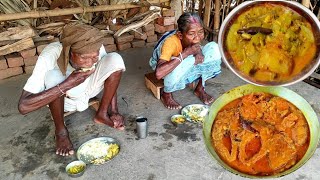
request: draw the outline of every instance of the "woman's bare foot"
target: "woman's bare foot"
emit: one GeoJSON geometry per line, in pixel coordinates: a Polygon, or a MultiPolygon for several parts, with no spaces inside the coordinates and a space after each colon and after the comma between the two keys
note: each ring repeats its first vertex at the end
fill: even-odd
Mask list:
{"type": "Polygon", "coordinates": [[[171,109],[180,109],[182,108],[180,104],[175,101],[172,95],[172,93],[167,93],[163,92],[161,96],[161,100],[166,108],[171,109]]]}
{"type": "Polygon", "coordinates": [[[123,130],[124,130],[124,120],[123,115],[122,117],[119,113],[115,113],[116,114],[112,114],[110,117],[106,114],[104,117],[100,116],[97,114],[96,115],[94,118],[94,122],[100,124],[104,124],[116,129],[123,130]]]}
{"type": "Polygon", "coordinates": [[[195,89],[194,93],[198,98],[199,96],[199,98],[203,103],[207,105],[211,104],[214,100],[215,99],[204,91],[204,88],[196,88],[196,91],[195,89]]]}
{"type": "Polygon", "coordinates": [[[73,145],[72,144],[69,138],[69,135],[67,130],[65,128],[65,130],[58,132],[55,133],[56,147],[56,153],[57,155],[66,156],[73,155],[74,153],[73,145]]]}

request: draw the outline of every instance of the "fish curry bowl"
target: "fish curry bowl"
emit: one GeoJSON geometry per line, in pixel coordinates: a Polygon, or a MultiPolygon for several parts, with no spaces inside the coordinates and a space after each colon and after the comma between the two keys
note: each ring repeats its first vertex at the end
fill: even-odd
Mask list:
{"type": "Polygon", "coordinates": [[[211,157],[219,163],[225,169],[233,173],[244,177],[253,178],[274,178],[283,176],[291,173],[298,169],[310,159],[314,153],[317,147],[320,135],[320,130],[317,115],[306,100],[296,93],[284,87],[279,86],[275,87],[272,86],[266,87],[247,84],[233,89],[220,96],[211,106],[204,122],[203,127],[203,134],[206,148],[211,157]]]}
{"type": "Polygon", "coordinates": [[[301,81],[311,75],[320,64],[320,23],[314,14],[308,9],[299,3],[292,1],[246,1],[235,7],[228,15],[223,22],[219,31],[218,41],[221,55],[224,62],[238,77],[252,84],[263,86],[286,86],[301,81]]]}

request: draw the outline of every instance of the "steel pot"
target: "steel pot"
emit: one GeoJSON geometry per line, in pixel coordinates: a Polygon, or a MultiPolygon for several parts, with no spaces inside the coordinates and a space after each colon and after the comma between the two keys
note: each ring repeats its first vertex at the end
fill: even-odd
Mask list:
{"type": "Polygon", "coordinates": [[[306,78],[312,74],[320,64],[320,23],[316,16],[308,9],[304,6],[294,1],[268,1],[259,0],[255,1],[246,1],[235,7],[228,15],[223,22],[220,29],[218,39],[219,49],[223,60],[229,69],[239,77],[249,83],[254,84],[260,86],[280,86],[278,85],[284,86],[291,85],[300,81],[306,78]],[[316,54],[313,60],[299,73],[294,77],[288,80],[284,81],[276,81],[272,82],[258,81],[251,77],[241,72],[234,64],[232,59],[230,55],[227,51],[226,44],[226,38],[228,31],[233,23],[240,14],[247,10],[251,7],[257,5],[264,3],[269,3],[286,6],[297,12],[308,20],[312,26],[313,31],[317,48],[316,54]]]}

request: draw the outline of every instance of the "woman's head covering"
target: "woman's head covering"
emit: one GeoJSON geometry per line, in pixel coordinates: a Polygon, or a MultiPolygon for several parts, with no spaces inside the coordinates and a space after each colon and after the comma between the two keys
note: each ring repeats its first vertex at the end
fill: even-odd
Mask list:
{"type": "Polygon", "coordinates": [[[84,24],[77,22],[75,23],[71,23],[66,25],[63,30],[60,38],[60,42],[62,43],[63,48],[59,58],[57,62],[60,69],[63,74],[65,75],[68,63],[69,63],[69,58],[70,51],[81,54],[90,53],[98,51],[102,45],[102,42],[104,35],[101,31],[96,28],[95,27],[84,24]]]}

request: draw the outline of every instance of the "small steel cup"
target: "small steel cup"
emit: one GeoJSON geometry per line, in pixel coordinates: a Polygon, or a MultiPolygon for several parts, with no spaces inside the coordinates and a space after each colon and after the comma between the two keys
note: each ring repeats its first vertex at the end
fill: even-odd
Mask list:
{"type": "Polygon", "coordinates": [[[143,117],[138,117],[136,118],[136,122],[137,132],[138,138],[142,139],[146,138],[148,133],[148,129],[147,118],[143,117]]]}

